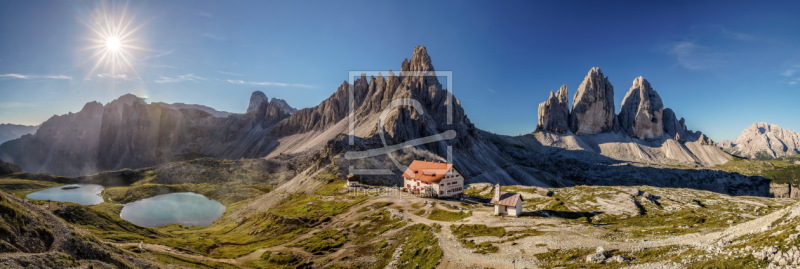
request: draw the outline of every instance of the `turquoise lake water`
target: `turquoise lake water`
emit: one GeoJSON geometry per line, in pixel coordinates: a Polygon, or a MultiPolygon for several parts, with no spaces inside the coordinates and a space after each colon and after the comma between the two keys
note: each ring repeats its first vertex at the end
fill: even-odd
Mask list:
{"type": "Polygon", "coordinates": [[[196,225],[205,226],[209,225],[221,217],[225,210],[225,206],[200,194],[188,192],[182,193],[175,193],[160,195],[125,204],[120,214],[120,217],[135,224],[146,227],[153,227],[171,224],[196,225]]]}
{"type": "Polygon", "coordinates": [[[27,198],[39,200],[46,200],[64,202],[71,202],[86,205],[92,205],[101,203],[104,201],[100,194],[104,187],[100,185],[92,184],[70,184],[51,188],[31,193],[26,196],[27,198]]]}

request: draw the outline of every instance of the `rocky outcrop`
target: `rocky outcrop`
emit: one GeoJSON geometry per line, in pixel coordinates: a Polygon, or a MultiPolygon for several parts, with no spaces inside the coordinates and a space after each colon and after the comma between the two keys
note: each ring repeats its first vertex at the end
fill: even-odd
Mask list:
{"type": "Polygon", "coordinates": [[[800,198],[800,191],[798,191],[796,187],[786,183],[770,183],[769,188],[769,193],[771,197],[780,198],[793,198],[795,199],[800,198]]]}
{"type": "Polygon", "coordinates": [[[624,98],[618,115],[613,114],[613,88],[598,68],[593,68],[583,81],[573,101],[573,111],[565,111],[564,107],[567,102],[565,85],[557,94],[551,93],[550,98],[539,106],[539,115],[537,127],[534,136],[539,144],[571,150],[582,150],[591,151],[616,160],[667,165],[693,165],[712,166],[727,162],[731,157],[716,147],[711,146],[714,142],[699,131],[688,130],[683,118],[679,119],[671,109],[665,108],[659,95],[652,87],[648,81],[641,77],[634,79],[632,86],[624,98]],[[572,133],[563,132],[558,128],[568,124],[572,133]],[[569,115],[568,120],[561,117],[565,115],[569,115]]]}
{"type": "MultiPolygon", "coordinates": [[[[341,84],[335,93],[315,107],[299,110],[286,120],[279,123],[274,127],[273,134],[283,136],[307,133],[321,133],[336,125],[348,126],[349,122],[344,122],[351,111],[353,113],[355,134],[360,137],[370,137],[382,134],[387,139],[387,143],[400,143],[418,138],[436,135],[451,130],[455,131],[456,139],[428,144],[420,147],[444,154],[447,146],[456,143],[469,143],[477,137],[476,129],[464,112],[459,100],[442,87],[436,76],[420,72],[431,72],[435,70],[425,47],[417,46],[410,59],[406,59],[401,63],[400,77],[389,71],[385,77],[381,74],[368,77],[364,74],[350,83],[346,81],[341,84]],[[383,124],[379,123],[383,116],[383,124]]],[[[339,132],[328,132],[325,137],[316,136],[315,141],[326,141],[334,138],[339,132]]]]}
{"type": "Polygon", "coordinates": [[[680,142],[685,142],[686,133],[688,132],[685,122],[685,118],[678,119],[673,110],[669,108],[664,108],[662,116],[664,131],[669,137],[674,139],[680,142]]]}
{"type": "Polygon", "coordinates": [[[17,165],[16,164],[4,162],[3,160],[0,160],[0,176],[19,172],[22,172],[21,168],[17,165]]]}
{"type": "Polygon", "coordinates": [[[772,159],[791,155],[800,154],[800,134],[788,129],[784,129],[776,125],[762,122],[758,122],[744,129],[740,135],[733,142],[724,143],[719,145],[724,149],[736,155],[749,158],[762,159],[772,159]]]}
{"type": "Polygon", "coordinates": [[[622,102],[621,110],[618,116],[619,125],[622,131],[633,137],[650,140],[661,137],[664,133],[663,114],[663,104],[661,99],[657,92],[653,90],[649,82],[642,77],[634,79],[633,84],[630,90],[625,96],[622,102]]]}
{"type": "Polygon", "coordinates": [[[296,111],[293,107],[292,109],[284,100],[273,98],[271,101],[262,91],[256,91],[252,93],[246,114],[251,117],[253,124],[260,124],[261,128],[266,128],[286,118],[296,111]]]}
{"type": "Polygon", "coordinates": [[[536,131],[547,131],[562,134],[569,131],[569,119],[568,94],[567,85],[562,85],[560,89],[555,93],[551,92],[548,100],[540,104],[538,108],[538,121],[536,131]]]}
{"type": "Polygon", "coordinates": [[[606,76],[604,76],[599,67],[594,67],[588,73],[576,91],[573,102],[573,106],[571,111],[569,124],[572,132],[578,135],[595,134],[611,131],[615,125],[615,118],[614,93],[613,87],[606,76]]]}

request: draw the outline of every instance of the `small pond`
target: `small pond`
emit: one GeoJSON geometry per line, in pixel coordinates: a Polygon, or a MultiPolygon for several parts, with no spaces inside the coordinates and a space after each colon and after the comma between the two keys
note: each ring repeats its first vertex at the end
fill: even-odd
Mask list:
{"type": "Polygon", "coordinates": [[[208,226],[222,216],[225,210],[225,206],[200,194],[188,192],[181,193],[173,193],[155,196],[130,203],[125,204],[120,214],[120,217],[135,224],[146,227],[153,227],[171,224],[193,225],[208,226]]]}
{"type": "Polygon", "coordinates": [[[94,184],[70,184],[51,188],[31,193],[26,196],[27,198],[39,200],[46,200],[62,202],[70,202],[85,205],[93,205],[101,203],[104,201],[100,194],[104,188],[103,186],[94,184]]]}

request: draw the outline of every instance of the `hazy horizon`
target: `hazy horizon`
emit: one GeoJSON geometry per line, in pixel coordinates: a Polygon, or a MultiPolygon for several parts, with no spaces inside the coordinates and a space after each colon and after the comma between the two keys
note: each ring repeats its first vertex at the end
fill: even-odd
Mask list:
{"type": "Polygon", "coordinates": [[[369,2],[333,3],[173,1],[107,2],[0,2],[0,35],[4,36],[0,51],[0,123],[37,125],[53,116],[79,111],[87,101],[106,103],[128,92],[155,102],[198,104],[233,113],[244,113],[251,91],[261,90],[270,98],[281,98],[297,109],[314,106],[332,94],[351,70],[398,70],[417,44],[426,46],[436,69],[453,72],[453,93],[460,99],[468,116],[479,129],[510,135],[529,133],[535,129],[538,105],[563,84],[568,85],[570,100],[589,68],[599,66],[615,87],[616,110],[634,78],[643,75],[661,95],[665,105],[686,119],[689,128],[702,131],[715,140],[734,139],[742,129],[755,122],[766,122],[799,131],[800,50],[800,20],[793,15],[799,4],[790,2],[760,6],[725,2],[679,2],[616,4],[588,2],[516,2],[500,6],[485,2],[432,2],[425,2],[373,3],[369,2]],[[110,44],[103,31],[116,31],[121,37],[110,44]],[[119,55],[102,56],[111,44],[118,48],[119,55]]]}

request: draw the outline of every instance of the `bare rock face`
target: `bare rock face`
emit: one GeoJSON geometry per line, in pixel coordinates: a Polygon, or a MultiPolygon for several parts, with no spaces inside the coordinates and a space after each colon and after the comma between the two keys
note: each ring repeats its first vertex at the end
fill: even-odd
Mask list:
{"type": "Polygon", "coordinates": [[[573,100],[573,106],[571,111],[569,124],[572,132],[578,135],[595,134],[611,131],[615,125],[615,109],[613,97],[614,93],[613,88],[607,77],[602,74],[600,68],[595,67],[590,70],[577,90],[573,100]]]}
{"type": "Polygon", "coordinates": [[[776,125],[762,122],[758,122],[744,129],[734,142],[722,146],[728,146],[727,150],[737,155],[750,158],[765,159],[777,158],[791,155],[800,154],[800,134],[788,129],[784,129],[776,125]]]}
{"type": "MultiPolygon", "coordinates": [[[[281,136],[316,131],[323,131],[347,118],[350,111],[349,99],[353,101],[354,124],[359,125],[374,124],[368,120],[373,119],[385,113],[385,124],[381,126],[369,126],[373,132],[361,135],[368,138],[381,132],[391,140],[401,142],[442,133],[453,129],[457,135],[456,141],[465,142],[477,136],[477,131],[464,112],[459,100],[442,87],[436,76],[420,75],[420,72],[431,72],[435,70],[425,47],[417,45],[410,59],[403,60],[398,77],[391,70],[385,77],[381,75],[369,77],[363,75],[353,81],[352,85],[345,81],[335,93],[315,107],[300,110],[274,127],[272,134],[281,136]],[[416,110],[411,104],[412,100],[418,102],[423,111],[416,110]],[[446,118],[451,115],[452,124],[448,124],[446,118]],[[396,101],[402,101],[403,105],[396,105],[396,101]]],[[[427,148],[435,152],[444,151],[446,144],[437,143],[427,148]]]]}
{"type": "Polygon", "coordinates": [[[286,118],[295,112],[295,109],[291,107],[283,100],[273,98],[271,101],[262,91],[256,91],[252,93],[246,115],[251,117],[253,124],[260,124],[262,128],[273,125],[278,122],[286,118]]]}
{"type": "Polygon", "coordinates": [[[107,170],[146,167],[166,162],[190,159],[207,156],[222,158],[243,158],[263,156],[273,147],[273,140],[266,138],[271,127],[277,122],[289,116],[294,109],[288,109],[284,101],[273,99],[270,103],[263,93],[257,92],[251,98],[248,113],[229,115],[225,117],[214,116],[224,114],[207,107],[199,107],[181,104],[147,103],[142,99],[130,94],[125,95],[105,105],[95,102],[87,103],[81,111],[53,117],[44,122],[34,135],[27,135],[0,145],[0,158],[15,163],[28,172],[73,176],[85,175],[107,170]]]}
{"type": "Polygon", "coordinates": [[[562,85],[560,89],[555,93],[551,91],[548,100],[539,104],[538,111],[538,121],[536,131],[547,131],[559,134],[566,133],[569,129],[568,89],[566,85],[562,85]]]}
{"type": "Polygon", "coordinates": [[[255,112],[261,108],[261,107],[266,105],[269,101],[267,97],[263,92],[259,91],[254,91],[251,95],[250,101],[248,107],[246,111],[246,113],[251,113],[255,112]]]}
{"type": "Polygon", "coordinates": [[[661,137],[664,133],[663,114],[663,104],[661,99],[657,92],[653,90],[649,82],[641,77],[634,79],[633,84],[630,90],[623,99],[621,110],[618,116],[619,126],[627,134],[640,139],[652,139],[661,137]]]}
{"type": "Polygon", "coordinates": [[[672,138],[680,142],[685,142],[686,131],[688,131],[685,125],[685,118],[678,120],[676,115],[671,108],[665,108],[663,111],[662,117],[664,129],[664,132],[672,138]]]}

